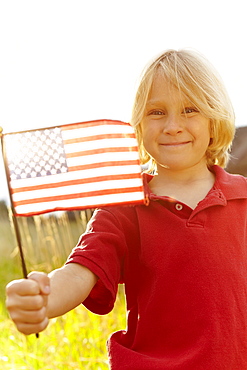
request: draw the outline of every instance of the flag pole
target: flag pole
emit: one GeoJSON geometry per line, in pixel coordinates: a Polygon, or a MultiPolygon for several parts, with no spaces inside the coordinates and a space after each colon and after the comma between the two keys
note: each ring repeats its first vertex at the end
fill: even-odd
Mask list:
{"type": "MultiPolygon", "coordinates": [[[[10,176],[8,167],[6,159],[5,146],[3,136],[3,130],[1,126],[0,129],[0,136],[2,152],[2,155],[5,171],[9,196],[11,208],[12,218],[15,234],[20,257],[21,261],[23,275],[26,280],[28,276],[24,254],[22,246],[22,242],[21,235],[19,227],[17,220],[15,209],[13,203],[12,194],[10,188],[10,176]]],[[[36,338],[39,338],[39,333],[36,333],[36,338]]]]}
{"type": "Polygon", "coordinates": [[[16,239],[21,261],[23,275],[26,279],[28,274],[27,271],[26,265],[22,244],[21,235],[19,227],[17,220],[16,213],[14,208],[12,196],[10,188],[10,176],[8,166],[6,160],[5,150],[5,146],[3,138],[3,130],[1,126],[0,129],[0,137],[1,141],[2,153],[3,160],[5,171],[9,196],[13,223],[16,239]]]}

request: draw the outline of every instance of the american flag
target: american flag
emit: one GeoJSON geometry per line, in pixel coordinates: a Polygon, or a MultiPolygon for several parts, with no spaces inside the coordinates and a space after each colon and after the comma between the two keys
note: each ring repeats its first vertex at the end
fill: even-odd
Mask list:
{"type": "Polygon", "coordinates": [[[30,216],[58,210],[75,210],[113,205],[136,204],[144,203],[144,193],[136,139],[133,129],[129,124],[120,121],[104,120],[84,122],[22,132],[3,134],[3,143],[12,201],[17,216],[30,216]]]}

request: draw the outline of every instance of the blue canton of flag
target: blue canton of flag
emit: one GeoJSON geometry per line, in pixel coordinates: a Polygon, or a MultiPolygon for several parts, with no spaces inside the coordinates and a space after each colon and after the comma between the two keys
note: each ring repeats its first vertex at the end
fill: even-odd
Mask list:
{"type": "Polygon", "coordinates": [[[13,180],[31,178],[43,176],[55,175],[67,172],[68,170],[61,132],[61,128],[56,128],[25,132],[16,134],[14,142],[14,148],[12,142],[7,143],[7,150],[9,154],[7,159],[10,175],[10,179],[13,180]]]}

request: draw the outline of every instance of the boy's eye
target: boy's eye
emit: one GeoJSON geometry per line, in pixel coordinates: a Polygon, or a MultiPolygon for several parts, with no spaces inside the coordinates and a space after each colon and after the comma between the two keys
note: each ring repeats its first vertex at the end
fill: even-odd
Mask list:
{"type": "Polygon", "coordinates": [[[198,113],[198,109],[194,107],[186,107],[185,109],[184,107],[183,113],[187,114],[192,113],[198,113]]]}
{"type": "Polygon", "coordinates": [[[148,115],[163,115],[164,113],[160,110],[153,110],[149,112],[148,115]]]}

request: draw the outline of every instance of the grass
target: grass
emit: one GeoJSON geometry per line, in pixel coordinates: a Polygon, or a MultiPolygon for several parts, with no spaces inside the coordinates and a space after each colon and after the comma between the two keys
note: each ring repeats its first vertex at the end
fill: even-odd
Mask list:
{"type": "Polygon", "coordinates": [[[40,369],[44,370],[87,369],[108,369],[107,355],[106,350],[106,341],[111,333],[120,327],[125,328],[125,320],[123,296],[120,293],[116,308],[113,312],[106,316],[93,315],[81,306],[61,317],[51,320],[50,324],[46,330],[40,334],[38,339],[33,335],[26,337],[22,334],[18,333],[14,325],[8,318],[2,304],[0,307],[0,369],[19,370],[23,369],[28,370],[40,369]]]}
{"type": "MultiPolygon", "coordinates": [[[[5,286],[11,280],[21,277],[21,271],[18,251],[15,245],[15,239],[11,230],[9,220],[0,220],[0,250],[1,254],[0,269],[0,368],[4,370],[55,370],[80,369],[101,370],[108,369],[106,342],[110,334],[115,331],[126,327],[124,294],[121,285],[115,308],[111,313],[105,316],[94,315],[81,306],[61,317],[51,320],[47,329],[41,333],[38,339],[33,335],[27,337],[18,332],[15,326],[9,318],[5,308],[5,286]]],[[[84,231],[86,223],[84,212],[76,214],[75,220],[70,222],[66,214],[56,218],[37,217],[29,222],[25,219],[18,220],[20,224],[25,254],[27,262],[28,270],[35,269],[47,272],[61,265],[79,237],[80,233],[84,231]]]]}

